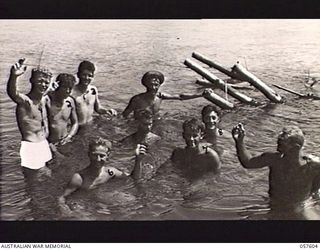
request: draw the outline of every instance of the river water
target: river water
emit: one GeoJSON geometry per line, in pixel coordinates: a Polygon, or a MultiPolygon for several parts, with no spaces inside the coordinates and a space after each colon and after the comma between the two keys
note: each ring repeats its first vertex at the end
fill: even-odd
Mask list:
{"type": "MultiPolygon", "coordinates": [[[[97,67],[94,83],[98,88],[101,102],[104,106],[114,108],[120,113],[133,95],[145,91],[139,80],[147,70],[158,70],[164,73],[166,80],[160,90],[169,93],[194,93],[203,91],[194,83],[198,75],[183,65],[183,61],[197,51],[229,67],[239,61],[258,77],[270,85],[274,83],[305,93],[305,83],[309,73],[317,73],[320,67],[320,20],[229,20],[42,20],[0,20],[0,28],[0,94],[1,116],[0,124],[1,136],[1,220],[8,220],[202,220],[225,220],[268,219],[268,169],[248,170],[242,168],[236,156],[233,140],[218,141],[224,149],[221,174],[217,176],[208,176],[192,183],[168,169],[163,169],[158,176],[137,186],[130,180],[113,180],[91,192],[79,191],[67,199],[75,213],[70,218],[61,213],[57,205],[57,198],[62,192],[73,173],[85,167],[88,163],[86,146],[88,137],[98,135],[114,141],[126,136],[135,130],[119,117],[110,121],[105,117],[95,117],[95,122],[91,128],[66,147],[68,153],[66,159],[53,167],[53,178],[28,186],[23,177],[19,156],[20,137],[15,118],[15,105],[6,95],[6,87],[10,66],[20,58],[25,57],[30,69],[39,64],[48,66],[55,75],[62,72],[75,73],[79,62],[86,59],[94,62],[97,67]]],[[[254,154],[269,150],[275,150],[277,133],[285,124],[299,125],[306,134],[305,152],[320,155],[319,114],[318,109],[320,101],[301,100],[288,93],[280,92],[287,100],[285,104],[274,104],[257,107],[241,105],[234,111],[224,113],[221,124],[222,129],[229,130],[240,121],[246,126],[248,148],[254,154]]],[[[188,101],[166,101],[162,103],[161,142],[155,151],[155,161],[158,166],[167,160],[175,147],[183,147],[184,143],[181,134],[181,124],[186,118],[195,117],[200,119],[200,111],[209,101],[202,98],[188,101]]],[[[119,168],[128,170],[134,165],[130,153],[115,149],[110,163],[119,168]]],[[[26,94],[30,87],[28,81],[30,70],[20,78],[19,89],[26,94]]],[[[268,102],[260,92],[253,90],[244,90],[246,94],[259,101],[268,102]]],[[[213,73],[222,78],[227,78],[212,69],[213,73]]],[[[238,103],[230,97],[231,101],[238,103]]]]}

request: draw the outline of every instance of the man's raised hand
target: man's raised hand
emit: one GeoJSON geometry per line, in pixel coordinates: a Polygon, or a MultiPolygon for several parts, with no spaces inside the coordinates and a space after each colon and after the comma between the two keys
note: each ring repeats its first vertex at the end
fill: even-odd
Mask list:
{"type": "Polygon", "coordinates": [[[11,68],[11,74],[18,77],[19,76],[23,74],[26,70],[27,66],[24,65],[25,59],[26,58],[21,58],[23,59],[19,59],[18,62],[15,63],[11,68]]]}
{"type": "Polygon", "coordinates": [[[245,130],[242,124],[243,123],[239,123],[234,127],[233,127],[232,131],[232,135],[235,141],[238,142],[243,140],[245,134],[245,130]]]}

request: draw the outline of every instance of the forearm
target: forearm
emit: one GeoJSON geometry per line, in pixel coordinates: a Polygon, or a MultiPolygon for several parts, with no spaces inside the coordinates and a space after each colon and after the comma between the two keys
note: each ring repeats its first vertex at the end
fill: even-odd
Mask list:
{"type": "Polygon", "coordinates": [[[18,97],[18,92],[16,84],[17,84],[17,76],[15,76],[11,74],[10,74],[7,84],[7,92],[10,98],[14,100],[18,97]]]}
{"type": "Polygon", "coordinates": [[[181,101],[182,100],[187,100],[192,99],[199,98],[203,96],[202,94],[180,94],[179,96],[181,101]]]}
{"type": "Polygon", "coordinates": [[[239,142],[236,142],[236,149],[238,158],[240,162],[244,168],[252,168],[250,162],[250,160],[252,157],[248,150],[247,150],[243,141],[239,142]]]}
{"type": "Polygon", "coordinates": [[[141,178],[141,161],[140,157],[136,157],[135,164],[133,169],[131,173],[131,176],[135,179],[137,180],[141,178]]]}
{"type": "Polygon", "coordinates": [[[67,136],[71,137],[70,138],[75,136],[78,130],[79,126],[79,124],[78,123],[74,123],[71,128],[67,136]]]}

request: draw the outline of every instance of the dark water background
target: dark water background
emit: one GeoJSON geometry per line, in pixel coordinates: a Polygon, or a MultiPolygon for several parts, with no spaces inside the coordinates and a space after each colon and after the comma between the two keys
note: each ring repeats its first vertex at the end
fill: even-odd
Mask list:
{"type": "MultiPolygon", "coordinates": [[[[101,101],[104,106],[111,107],[121,112],[125,107],[131,96],[145,90],[139,81],[147,70],[160,70],[167,78],[160,90],[170,93],[194,93],[200,91],[194,83],[198,75],[184,66],[183,62],[194,51],[200,52],[222,64],[232,67],[238,60],[267,84],[275,83],[304,93],[308,90],[304,86],[308,71],[312,73],[320,72],[320,20],[148,20],[78,21],[20,20],[10,21],[0,20],[0,90],[1,118],[0,122],[1,138],[1,220],[61,220],[65,219],[88,220],[115,220],[210,219],[265,219],[268,211],[268,169],[244,170],[236,158],[233,140],[226,140],[219,142],[224,149],[223,162],[221,175],[216,177],[210,176],[192,183],[167,169],[150,181],[136,187],[130,180],[115,180],[89,192],[80,191],[68,198],[68,204],[75,210],[73,218],[67,218],[61,214],[57,206],[57,199],[73,173],[85,167],[89,163],[86,154],[87,138],[93,135],[100,135],[112,140],[121,139],[135,130],[124,121],[116,118],[110,121],[103,117],[97,117],[90,132],[86,131],[67,147],[68,156],[62,164],[54,166],[53,179],[43,181],[28,190],[21,171],[19,155],[20,137],[15,118],[15,105],[6,95],[6,83],[11,65],[22,57],[26,57],[30,68],[39,63],[40,53],[44,49],[41,65],[50,67],[55,75],[62,72],[75,73],[79,62],[86,59],[94,62],[98,68],[94,82],[98,88],[101,101]]],[[[320,156],[319,111],[320,101],[300,100],[289,94],[281,92],[287,99],[287,103],[260,107],[241,106],[235,111],[224,113],[220,127],[229,131],[238,122],[242,122],[247,130],[247,146],[253,154],[275,149],[276,137],[280,129],[286,124],[299,125],[306,134],[305,151],[320,156]]],[[[174,148],[184,145],[181,134],[181,124],[188,117],[200,117],[200,110],[209,102],[202,98],[188,101],[164,101],[162,105],[163,120],[160,125],[163,141],[158,145],[154,159],[157,166],[166,161],[174,148]]],[[[133,165],[132,152],[115,149],[110,163],[119,168],[129,170],[133,165]]],[[[19,80],[19,89],[26,93],[30,87],[29,80],[30,70],[19,80]]],[[[252,90],[244,92],[259,101],[266,100],[260,92],[252,90]]],[[[218,76],[226,78],[218,72],[211,70],[218,76]]]]}

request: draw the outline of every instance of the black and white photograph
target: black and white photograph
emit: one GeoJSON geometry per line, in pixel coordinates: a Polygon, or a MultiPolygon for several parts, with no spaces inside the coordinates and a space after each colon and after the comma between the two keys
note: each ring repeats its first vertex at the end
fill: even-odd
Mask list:
{"type": "Polygon", "coordinates": [[[1,199],[1,221],[218,221],[320,220],[320,139],[319,130],[320,112],[320,19],[187,19],[55,20],[2,20],[0,24],[1,57],[0,62],[1,199]]]}

